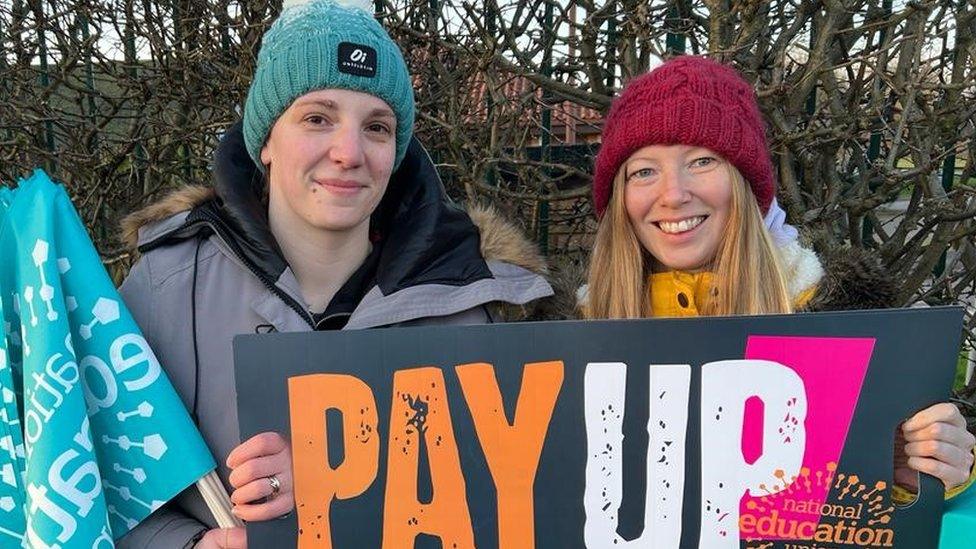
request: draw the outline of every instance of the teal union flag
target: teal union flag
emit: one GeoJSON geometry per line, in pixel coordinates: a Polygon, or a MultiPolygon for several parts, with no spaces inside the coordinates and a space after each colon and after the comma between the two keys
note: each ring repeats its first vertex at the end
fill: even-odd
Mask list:
{"type": "Polygon", "coordinates": [[[119,296],[65,190],[40,170],[14,188],[0,187],[0,359],[0,547],[65,548],[100,549],[114,547],[114,542],[163,504],[214,468],[214,460],[157,360],[119,296]]]}

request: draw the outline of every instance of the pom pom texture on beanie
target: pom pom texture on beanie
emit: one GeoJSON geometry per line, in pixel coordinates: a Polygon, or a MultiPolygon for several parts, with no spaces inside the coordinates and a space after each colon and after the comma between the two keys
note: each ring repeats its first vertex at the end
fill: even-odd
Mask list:
{"type": "Polygon", "coordinates": [[[752,87],[732,68],[702,57],[682,56],[670,60],[652,71],[629,82],[612,104],[604,126],[601,147],[597,155],[593,185],[593,201],[597,216],[601,217],[609,202],[614,178],[622,165],[635,151],[650,145],[687,145],[705,147],[720,155],[735,166],[749,183],[763,213],[767,211],[775,193],[775,181],[762,117],[752,87]]]}
{"type": "Polygon", "coordinates": [[[264,35],[255,74],[244,107],[244,139],[249,154],[263,170],[260,153],[275,122],[294,100],[307,93],[321,89],[345,89],[364,92],[383,99],[394,112],[397,122],[395,168],[404,157],[413,131],[415,109],[412,82],[400,50],[368,9],[369,2],[351,0],[287,0],[279,17],[264,35]]]}
{"type": "MultiPolygon", "coordinates": [[[[337,5],[353,9],[358,9],[364,12],[368,12],[373,8],[373,4],[371,0],[333,0],[337,5]]],[[[282,6],[282,10],[288,9],[289,7],[302,5],[310,2],[310,0],[284,0],[282,6]]]]}

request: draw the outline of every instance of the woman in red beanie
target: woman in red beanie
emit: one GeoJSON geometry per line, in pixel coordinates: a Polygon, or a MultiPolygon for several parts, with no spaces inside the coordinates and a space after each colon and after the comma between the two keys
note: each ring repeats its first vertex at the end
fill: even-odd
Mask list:
{"type": "MultiPolygon", "coordinates": [[[[782,224],[782,212],[775,203],[775,181],[762,118],[752,87],[733,69],[702,57],[677,57],[629,83],[614,102],[607,118],[593,182],[593,199],[599,222],[582,309],[587,318],[601,319],[748,314],[790,313],[798,309],[847,309],[891,306],[885,296],[893,294],[893,286],[867,258],[860,258],[855,266],[829,266],[826,274],[816,254],[800,246],[793,229],[782,224]]],[[[920,412],[904,423],[895,462],[895,500],[907,501],[913,497],[905,490],[917,490],[917,470],[941,478],[950,497],[973,483],[974,439],[957,407],[943,402],[920,412]]]]}

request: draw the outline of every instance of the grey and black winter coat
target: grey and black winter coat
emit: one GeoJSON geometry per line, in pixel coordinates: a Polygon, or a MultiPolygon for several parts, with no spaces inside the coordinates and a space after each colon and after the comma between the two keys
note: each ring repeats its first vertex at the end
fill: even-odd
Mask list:
{"type": "MultiPolygon", "coordinates": [[[[220,477],[228,486],[227,454],[240,443],[231,345],[234,335],[267,331],[312,331],[319,327],[302,299],[298,284],[270,232],[266,215],[264,182],[245,151],[239,124],[227,133],[216,151],[213,187],[188,187],[127,218],[122,229],[141,255],[121,288],[121,293],[216,458],[220,477]]],[[[473,324],[491,322],[502,308],[521,308],[553,293],[544,276],[545,262],[520,232],[489,210],[463,211],[449,201],[431,159],[415,139],[371,220],[371,238],[379,254],[374,283],[344,320],[346,329],[410,325],[473,324]]],[[[118,547],[144,549],[185,547],[200,532],[215,525],[199,494],[191,487],[124,537],[118,547]]]]}

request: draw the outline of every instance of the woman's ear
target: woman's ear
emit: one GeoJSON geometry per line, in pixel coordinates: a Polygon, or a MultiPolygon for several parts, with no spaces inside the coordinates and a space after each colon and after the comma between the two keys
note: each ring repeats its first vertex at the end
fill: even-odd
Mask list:
{"type": "Polygon", "coordinates": [[[260,158],[261,163],[265,166],[270,166],[271,162],[271,154],[267,143],[261,147],[260,158]]]}

